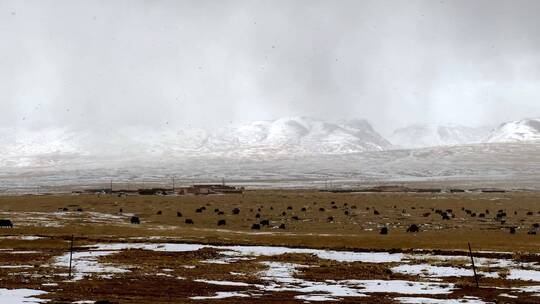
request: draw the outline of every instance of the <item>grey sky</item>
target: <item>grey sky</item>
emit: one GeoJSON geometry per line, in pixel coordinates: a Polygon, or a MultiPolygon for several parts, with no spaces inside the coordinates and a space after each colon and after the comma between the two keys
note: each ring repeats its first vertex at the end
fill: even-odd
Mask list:
{"type": "Polygon", "coordinates": [[[293,0],[271,1],[113,1],[12,1],[0,0],[0,126],[38,127],[46,125],[142,124],[151,127],[170,125],[219,126],[234,121],[269,119],[282,116],[303,115],[332,119],[345,118],[366,118],[384,133],[410,123],[422,122],[459,123],[469,125],[479,125],[540,115],[540,19],[536,16],[540,9],[540,1],[305,1],[293,0]]]}

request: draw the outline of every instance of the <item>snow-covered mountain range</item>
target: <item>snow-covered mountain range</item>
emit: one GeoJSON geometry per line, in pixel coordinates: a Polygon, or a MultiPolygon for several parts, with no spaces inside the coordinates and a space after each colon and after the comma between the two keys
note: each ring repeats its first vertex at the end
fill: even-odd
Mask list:
{"type": "Polygon", "coordinates": [[[54,165],[67,160],[86,159],[89,164],[99,159],[109,161],[136,159],[141,161],[152,160],[174,160],[184,157],[222,157],[244,159],[271,159],[277,157],[292,157],[312,155],[340,155],[364,152],[374,152],[390,150],[467,145],[516,142],[521,143],[540,141],[540,119],[529,119],[505,123],[489,131],[489,128],[472,128],[455,125],[414,125],[396,130],[388,140],[384,138],[365,120],[329,121],[305,117],[288,117],[274,120],[249,122],[212,131],[188,127],[183,128],[153,129],[131,127],[115,128],[86,128],[82,129],[50,128],[31,130],[19,128],[8,128],[0,129],[0,165],[5,167],[38,166],[54,165]]]}
{"type": "Polygon", "coordinates": [[[203,145],[208,151],[217,152],[231,152],[245,154],[261,153],[268,152],[280,154],[338,154],[371,151],[382,151],[390,148],[391,144],[373,129],[371,125],[365,120],[354,120],[334,122],[325,121],[304,117],[293,117],[291,118],[283,118],[271,121],[258,121],[246,123],[236,127],[229,128],[211,135],[204,141],[203,145]]]}
{"type": "Polygon", "coordinates": [[[500,142],[523,142],[540,141],[540,117],[535,119],[526,119],[518,121],[508,122],[502,124],[498,127],[489,135],[485,141],[489,143],[500,142]]]}
{"type": "Polygon", "coordinates": [[[24,164],[31,159],[43,160],[62,156],[83,157],[98,157],[112,159],[119,157],[124,158],[199,156],[256,157],[263,157],[285,155],[336,154],[387,150],[393,146],[375,131],[366,120],[355,120],[331,122],[305,117],[290,117],[269,121],[260,121],[250,122],[214,131],[192,128],[150,130],[136,127],[71,129],[63,128],[51,128],[32,130],[26,130],[18,128],[5,128],[0,130],[0,162],[4,164],[11,163],[24,164]]]}
{"type": "Polygon", "coordinates": [[[114,129],[105,127],[80,129],[52,128],[32,130],[17,128],[0,129],[0,189],[34,189],[35,184],[44,187],[78,184],[83,185],[98,184],[111,180],[159,180],[172,176],[191,181],[209,182],[226,176],[229,180],[264,187],[286,187],[322,185],[326,179],[338,180],[343,184],[389,181],[457,181],[471,183],[475,180],[484,187],[487,179],[506,187],[537,187],[540,176],[540,119],[530,119],[502,124],[483,137],[485,131],[456,126],[436,127],[415,126],[395,131],[392,144],[376,132],[366,120],[358,120],[333,122],[303,117],[291,117],[274,120],[250,122],[213,131],[188,127],[176,129],[154,129],[127,127],[114,129]]]}

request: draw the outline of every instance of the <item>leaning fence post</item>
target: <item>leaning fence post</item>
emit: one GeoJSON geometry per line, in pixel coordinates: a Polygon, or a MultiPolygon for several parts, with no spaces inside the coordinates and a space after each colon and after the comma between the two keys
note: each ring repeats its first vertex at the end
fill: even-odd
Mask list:
{"type": "Polygon", "coordinates": [[[477,288],[479,288],[479,283],[475,267],[473,255],[471,248],[470,242],[468,242],[468,246],[471,260],[472,264],[473,271],[476,283],[477,288]]]}
{"type": "Polygon", "coordinates": [[[69,267],[69,278],[73,277],[72,276],[72,263],[73,249],[74,237],[72,234],[71,241],[70,250],[69,267]]]}

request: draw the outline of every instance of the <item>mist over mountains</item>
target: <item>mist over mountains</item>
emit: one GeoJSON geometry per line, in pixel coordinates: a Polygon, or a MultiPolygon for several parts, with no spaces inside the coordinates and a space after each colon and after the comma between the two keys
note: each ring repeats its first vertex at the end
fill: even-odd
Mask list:
{"type": "Polygon", "coordinates": [[[244,158],[263,159],[281,156],[302,155],[331,155],[381,151],[401,149],[412,149],[486,143],[531,142],[540,140],[540,119],[529,119],[505,123],[495,128],[473,128],[456,125],[414,125],[396,130],[389,139],[384,138],[365,120],[328,121],[306,117],[287,117],[269,121],[253,121],[216,130],[207,130],[187,127],[179,129],[151,129],[134,127],[81,129],[51,128],[28,130],[17,128],[8,128],[0,129],[0,142],[1,164],[9,166],[24,166],[39,163],[43,164],[60,157],[88,157],[108,159],[123,158],[176,158],[181,156],[244,158]]]}

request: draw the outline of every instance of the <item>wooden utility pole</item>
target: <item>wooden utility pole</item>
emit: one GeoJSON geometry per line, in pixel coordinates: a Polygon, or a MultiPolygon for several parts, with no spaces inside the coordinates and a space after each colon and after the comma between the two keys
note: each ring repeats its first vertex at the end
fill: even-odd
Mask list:
{"type": "Polygon", "coordinates": [[[72,263],[73,249],[74,239],[74,235],[72,235],[71,239],[70,250],[69,267],[69,278],[73,277],[72,276],[72,263]]]}
{"type": "Polygon", "coordinates": [[[172,177],[172,191],[175,192],[175,177],[172,177]]]}
{"type": "Polygon", "coordinates": [[[472,264],[473,271],[476,283],[477,288],[479,288],[479,282],[475,267],[475,265],[472,251],[471,247],[470,242],[468,242],[468,246],[471,260],[472,264]]]}

